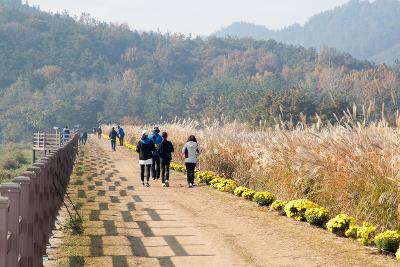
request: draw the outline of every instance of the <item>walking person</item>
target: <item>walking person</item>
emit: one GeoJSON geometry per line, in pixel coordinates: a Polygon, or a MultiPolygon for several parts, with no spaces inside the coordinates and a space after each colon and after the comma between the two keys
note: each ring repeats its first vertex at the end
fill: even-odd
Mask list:
{"type": "Polygon", "coordinates": [[[124,140],[125,134],[123,128],[121,128],[118,124],[117,128],[118,136],[119,136],[120,146],[123,146],[124,144],[124,140]]]}
{"type": "Polygon", "coordinates": [[[167,132],[163,132],[162,135],[163,140],[159,146],[159,153],[161,164],[161,173],[162,183],[163,187],[169,187],[169,178],[170,164],[172,160],[172,154],[174,151],[173,143],[168,140],[167,141],[168,136],[167,132]]]}
{"type": "Polygon", "coordinates": [[[79,132],[79,144],[82,145],[83,145],[83,132],[79,132]]]}
{"type": "Polygon", "coordinates": [[[155,151],[154,149],[153,154],[152,169],[151,167],[152,172],[152,176],[153,180],[159,179],[160,177],[160,161],[159,150],[159,146],[163,140],[161,136],[159,135],[160,131],[158,127],[155,127],[153,131],[153,134],[149,137],[153,142],[155,146],[155,151]]]}
{"type": "Polygon", "coordinates": [[[82,139],[83,145],[86,145],[88,137],[88,134],[85,130],[82,135],[82,139]]]}
{"type": "Polygon", "coordinates": [[[63,144],[64,144],[68,143],[70,140],[70,131],[68,127],[69,126],[64,126],[66,127],[62,130],[63,144]]]}
{"type": "Polygon", "coordinates": [[[150,186],[149,182],[150,176],[150,170],[152,165],[153,157],[153,152],[155,149],[155,145],[153,141],[149,138],[147,132],[143,132],[141,139],[138,143],[136,147],[136,152],[139,153],[139,158],[141,181],[143,188],[144,186],[148,187],[150,186]],[[145,182],[145,171],[146,173],[146,185],[145,182]]]}
{"type": "Polygon", "coordinates": [[[109,134],[109,138],[111,141],[111,143],[112,151],[116,151],[116,140],[118,136],[118,134],[116,130],[115,131],[115,127],[112,127],[112,129],[109,134]]]}
{"type": "Polygon", "coordinates": [[[101,139],[102,134],[102,130],[101,127],[98,127],[97,130],[98,139],[101,139]]]}
{"type": "Polygon", "coordinates": [[[195,169],[197,164],[198,157],[200,153],[200,150],[196,139],[194,135],[189,136],[189,137],[187,142],[182,149],[182,153],[184,156],[185,160],[185,164],[187,171],[187,177],[188,187],[191,188],[194,186],[195,173],[195,169]]]}

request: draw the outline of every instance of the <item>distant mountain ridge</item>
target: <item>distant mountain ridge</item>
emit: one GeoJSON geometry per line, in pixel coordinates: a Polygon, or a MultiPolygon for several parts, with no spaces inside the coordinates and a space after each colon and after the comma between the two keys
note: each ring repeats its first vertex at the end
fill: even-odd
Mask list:
{"type": "Polygon", "coordinates": [[[400,1],[396,0],[377,0],[373,2],[358,0],[352,0],[346,4],[329,11],[323,12],[314,16],[303,26],[296,24],[285,28],[281,30],[270,30],[267,27],[244,22],[236,22],[214,34],[219,37],[225,37],[229,36],[242,38],[249,37],[256,39],[272,39],[286,43],[300,45],[307,47],[313,47],[318,49],[324,46],[329,46],[336,47],[339,51],[346,52],[360,59],[366,59],[373,60],[378,63],[394,64],[395,60],[400,58],[400,53],[397,48],[400,47],[400,1]]]}

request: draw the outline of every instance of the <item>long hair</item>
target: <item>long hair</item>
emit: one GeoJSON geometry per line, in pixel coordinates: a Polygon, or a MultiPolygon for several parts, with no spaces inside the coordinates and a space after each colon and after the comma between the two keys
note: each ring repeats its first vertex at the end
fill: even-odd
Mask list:
{"type": "Polygon", "coordinates": [[[186,142],[193,142],[197,143],[196,137],[194,135],[190,135],[188,138],[188,141],[186,142]]]}

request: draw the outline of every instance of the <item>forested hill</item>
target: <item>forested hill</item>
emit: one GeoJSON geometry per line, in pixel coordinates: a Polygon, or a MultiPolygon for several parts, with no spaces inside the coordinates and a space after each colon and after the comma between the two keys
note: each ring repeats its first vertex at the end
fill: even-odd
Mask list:
{"type": "Polygon", "coordinates": [[[162,35],[158,33],[133,31],[125,25],[101,23],[86,15],[75,19],[67,14],[49,14],[11,0],[0,0],[0,141],[18,140],[29,135],[32,130],[47,129],[65,123],[71,125],[79,123],[89,129],[99,123],[117,121],[122,118],[152,122],[190,117],[199,119],[218,118],[223,114],[229,118],[235,118],[258,126],[260,119],[272,124],[279,115],[285,120],[293,117],[295,121],[301,112],[309,117],[318,113],[323,118],[333,118],[332,113],[340,113],[354,102],[361,105],[374,98],[376,104],[387,103],[385,111],[394,113],[397,101],[397,74],[386,67],[375,68],[371,63],[356,60],[347,54],[341,54],[332,49],[324,49],[318,54],[312,49],[282,44],[272,40],[258,41],[247,39],[192,38],[178,34],[162,35]]]}
{"type": "Polygon", "coordinates": [[[285,43],[302,45],[306,47],[313,47],[318,49],[325,45],[336,47],[340,51],[347,52],[360,59],[372,59],[379,63],[393,64],[396,59],[400,59],[400,54],[398,50],[400,43],[400,0],[377,0],[372,2],[363,0],[351,0],[350,2],[340,7],[334,9],[314,16],[303,26],[296,24],[281,30],[276,31],[270,30],[263,26],[260,26],[249,23],[244,23],[236,22],[216,33],[216,36],[222,37],[226,36],[251,37],[258,39],[274,39],[285,43]]]}

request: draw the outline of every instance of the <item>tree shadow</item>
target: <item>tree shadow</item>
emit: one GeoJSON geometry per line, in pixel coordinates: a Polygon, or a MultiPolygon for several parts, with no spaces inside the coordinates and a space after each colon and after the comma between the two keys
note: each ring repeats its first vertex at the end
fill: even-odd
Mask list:
{"type": "Polygon", "coordinates": [[[72,267],[84,267],[85,265],[85,261],[84,257],[80,256],[70,256],[69,259],[69,266],[72,267]]]}
{"type": "Polygon", "coordinates": [[[113,267],[129,267],[129,265],[127,261],[127,257],[125,256],[112,256],[112,263],[113,267]]]}

